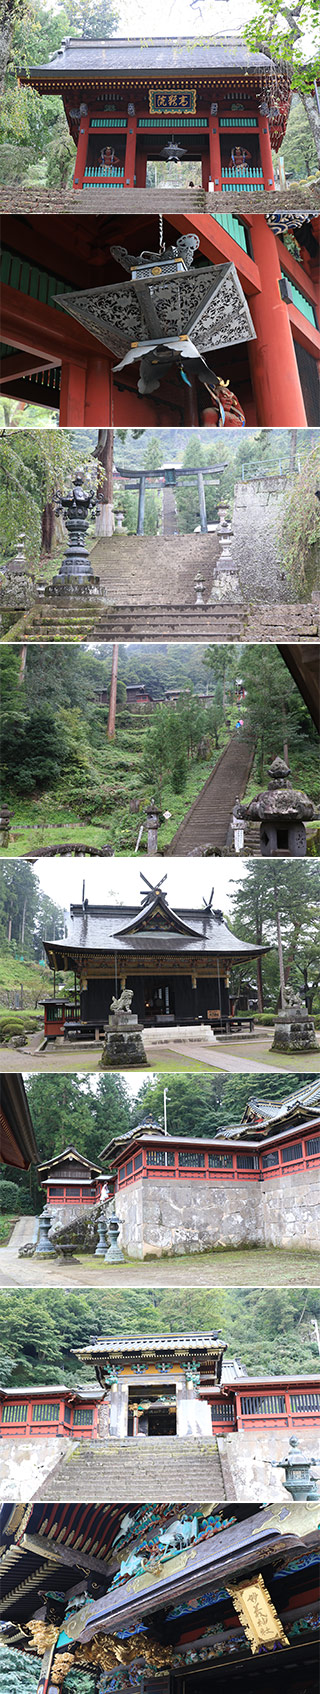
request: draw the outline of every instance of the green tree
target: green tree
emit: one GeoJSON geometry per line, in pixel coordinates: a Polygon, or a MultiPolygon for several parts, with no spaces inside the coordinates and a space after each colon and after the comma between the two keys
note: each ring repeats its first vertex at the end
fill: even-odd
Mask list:
{"type": "MultiPolygon", "coordinates": [[[[272,950],[276,949],[273,959],[277,959],[278,944],[277,931],[277,917],[280,925],[283,953],[285,982],[290,981],[298,944],[303,936],[304,928],[313,938],[317,933],[317,905],[320,885],[319,870],[316,861],[286,860],[269,861],[249,860],[246,864],[245,878],[234,886],[232,925],[242,939],[254,936],[259,945],[271,945],[272,950]]],[[[264,985],[270,981],[270,961],[272,976],[272,954],[250,966],[251,972],[256,967],[257,975],[259,1011],[264,1009],[264,985]]],[[[280,987],[280,962],[278,953],[276,975],[273,974],[272,1003],[276,1010],[280,987]]]]}
{"type": "Polygon", "coordinates": [[[285,504],[281,535],[283,564],[296,595],[302,597],[309,597],[313,590],[319,586],[320,580],[320,502],[315,495],[320,483],[320,445],[317,444],[302,465],[300,475],[295,480],[285,504]]]}
{"type": "Polygon", "coordinates": [[[286,174],[295,180],[310,178],[316,173],[318,168],[317,151],[308,119],[298,95],[294,95],[292,101],[284,140],[281,146],[281,152],[283,156],[286,174]]]}
{"type": "Polygon", "coordinates": [[[290,4],[286,4],[286,0],[256,0],[257,12],[244,31],[245,38],[251,51],[263,50],[270,62],[270,96],[276,103],[279,81],[279,93],[283,70],[288,72],[292,91],[299,93],[310,127],[316,149],[318,162],[320,159],[320,118],[314,85],[320,74],[319,33],[319,13],[318,0],[290,0],[290,4]]]}
{"type": "Polygon", "coordinates": [[[41,549],[46,550],[49,527],[51,540],[48,550],[51,550],[54,521],[54,503],[58,492],[62,491],[72,474],[79,466],[79,454],[69,431],[22,431],[4,432],[0,437],[0,501],[1,557],[6,559],[14,552],[19,531],[24,530],[26,538],[25,545],[27,558],[34,564],[39,558],[41,549]]]}

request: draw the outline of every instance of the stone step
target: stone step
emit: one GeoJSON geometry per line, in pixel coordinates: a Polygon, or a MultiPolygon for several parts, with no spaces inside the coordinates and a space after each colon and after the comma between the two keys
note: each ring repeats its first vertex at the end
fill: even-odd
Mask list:
{"type": "Polygon", "coordinates": [[[245,792],[252,764],[254,749],[253,743],[235,732],[206,781],[198,797],[193,803],[179,827],[168,850],[169,856],[185,856],[208,845],[218,848],[222,851],[226,846],[233,806],[237,796],[241,799],[245,792]]]}
{"type": "Polygon", "coordinates": [[[176,1502],[210,1499],[218,1501],[226,1499],[220,1456],[216,1440],[188,1439],[152,1437],[112,1441],[82,1441],[76,1444],[68,1440],[68,1453],[47,1476],[35,1498],[39,1500],[71,1500],[135,1502],[170,1500],[176,1502]]]}
{"type": "Polygon", "coordinates": [[[268,608],[259,605],[244,610],[243,604],[196,608],[192,606],[111,606],[100,602],[94,606],[90,603],[79,608],[67,603],[62,606],[43,604],[23,614],[3,637],[3,641],[12,641],[24,637],[44,641],[93,640],[139,640],[156,639],[177,641],[196,640],[275,642],[282,644],[311,641],[319,638],[319,616],[312,605],[296,605],[274,604],[268,608]]]}

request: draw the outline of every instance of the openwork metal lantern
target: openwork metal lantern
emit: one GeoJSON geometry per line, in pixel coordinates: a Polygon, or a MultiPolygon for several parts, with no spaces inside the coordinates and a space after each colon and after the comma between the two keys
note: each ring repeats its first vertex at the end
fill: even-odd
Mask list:
{"type": "Polygon", "coordinates": [[[155,253],[143,253],[139,256],[129,255],[124,248],[113,248],[113,255],[131,274],[131,280],[56,297],[56,304],[79,322],[115,355],[117,371],[138,360],[140,365],[138,389],[141,394],[151,393],[160,386],[161,374],[166,374],[173,363],[179,363],[188,380],[193,373],[210,388],[216,388],[218,380],[206,364],[204,354],[215,349],[226,348],[255,339],[255,331],[245,296],[233,263],[193,267],[194,253],[199,244],[197,237],[181,237],[174,247],[155,253]]]}

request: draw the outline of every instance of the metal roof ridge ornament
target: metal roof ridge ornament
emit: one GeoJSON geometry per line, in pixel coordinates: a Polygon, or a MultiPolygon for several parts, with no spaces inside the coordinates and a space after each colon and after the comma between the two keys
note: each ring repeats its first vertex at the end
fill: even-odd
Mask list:
{"type": "MultiPolygon", "coordinates": [[[[162,376],[167,376],[175,366],[188,386],[193,376],[203,383],[217,406],[220,426],[225,423],[225,400],[228,384],[215,374],[207,364],[203,354],[255,339],[255,331],[245,295],[233,262],[192,267],[200,242],[196,235],[183,235],[167,249],[163,243],[160,227],[159,252],[142,251],[140,255],[129,254],[123,246],[110,247],[112,256],[130,275],[132,280],[83,291],[55,296],[55,305],[68,312],[113,353],[118,361],[114,368],[117,373],[133,363],[139,362],[138,392],[142,395],[152,394],[159,389],[162,376]]],[[[245,420],[238,402],[231,394],[228,400],[227,413],[230,423],[241,428],[245,420]]]]}

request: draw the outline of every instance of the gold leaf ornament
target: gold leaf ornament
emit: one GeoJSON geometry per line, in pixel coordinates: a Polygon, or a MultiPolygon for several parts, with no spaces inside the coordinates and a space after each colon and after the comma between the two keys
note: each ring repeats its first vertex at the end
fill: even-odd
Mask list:
{"type": "Polygon", "coordinates": [[[252,1654],[258,1653],[262,1648],[272,1651],[277,1642],[284,1646],[290,1646],[284,1630],[260,1572],[256,1577],[244,1580],[239,1584],[226,1584],[227,1591],[232,1599],[236,1611],[247,1638],[250,1643],[252,1654]]]}

